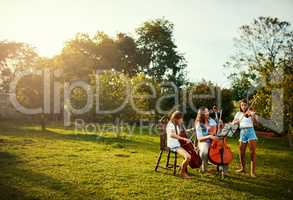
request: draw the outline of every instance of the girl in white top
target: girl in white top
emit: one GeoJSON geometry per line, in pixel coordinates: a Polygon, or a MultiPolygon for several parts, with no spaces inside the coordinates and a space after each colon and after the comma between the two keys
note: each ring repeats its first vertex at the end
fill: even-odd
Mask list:
{"type": "Polygon", "coordinates": [[[241,112],[237,112],[235,115],[234,120],[239,120],[239,127],[240,129],[245,128],[252,128],[254,127],[253,122],[253,120],[251,116],[245,116],[245,113],[241,112]]]}
{"type": "Polygon", "coordinates": [[[252,177],[256,177],[256,144],[257,136],[256,136],[253,123],[256,122],[255,113],[248,109],[248,105],[246,100],[241,100],[240,103],[240,111],[236,113],[236,114],[232,123],[235,124],[239,124],[240,132],[240,137],[239,141],[240,143],[239,147],[240,155],[240,169],[235,172],[241,173],[240,172],[246,173],[245,172],[245,156],[247,144],[249,144],[251,161],[251,172],[250,172],[252,177]]]}
{"type": "Polygon", "coordinates": [[[167,145],[171,150],[176,152],[184,157],[184,161],[182,162],[180,175],[184,178],[191,178],[187,173],[187,169],[189,162],[191,158],[190,154],[184,149],[181,147],[180,146],[179,140],[184,140],[188,142],[192,142],[189,139],[179,136],[180,130],[180,126],[182,125],[183,121],[183,115],[181,112],[177,111],[175,111],[171,116],[170,120],[167,125],[166,129],[167,137],[167,145]]]}

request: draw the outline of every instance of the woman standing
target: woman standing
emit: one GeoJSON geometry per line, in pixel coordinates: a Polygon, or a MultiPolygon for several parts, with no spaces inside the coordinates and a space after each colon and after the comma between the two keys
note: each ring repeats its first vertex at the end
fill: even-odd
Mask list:
{"type": "Polygon", "coordinates": [[[184,157],[184,161],[182,162],[180,175],[184,178],[191,178],[187,173],[187,169],[189,162],[191,158],[190,154],[184,149],[180,146],[179,140],[184,140],[188,142],[192,142],[189,139],[179,136],[180,130],[181,125],[182,127],[183,119],[183,115],[181,112],[177,111],[175,111],[171,116],[170,120],[167,125],[166,127],[167,139],[167,145],[171,150],[172,151],[176,152],[184,157]]]}
{"type": "Polygon", "coordinates": [[[256,177],[256,143],[257,137],[254,128],[253,122],[256,122],[255,113],[252,111],[248,109],[248,105],[246,100],[241,100],[240,103],[240,111],[236,113],[236,114],[232,123],[235,124],[239,124],[240,132],[240,137],[239,141],[240,143],[239,147],[240,155],[240,169],[235,172],[241,173],[241,172],[245,173],[245,156],[247,144],[249,144],[251,163],[251,169],[250,173],[252,177],[256,177]]]}

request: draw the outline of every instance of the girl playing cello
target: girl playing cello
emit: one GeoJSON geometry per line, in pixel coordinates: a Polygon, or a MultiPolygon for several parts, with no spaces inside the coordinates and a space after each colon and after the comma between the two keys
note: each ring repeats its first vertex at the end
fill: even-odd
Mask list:
{"type": "Polygon", "coordinates": [[[170,120],[167,125],[166,129],[167,137],[167,145],[171,150],[172,151],[176,152],[184,157],[184,161],[182,162],[180,175],[184,178],[191,178],[187,173],[187,169],[190,159],[191,161],[191,156],[185,149],[180,146],[179,140],[184,140],[189,143],[190,142],[192,142],[188,139],[180,136],[178,133],[180,133],[180,128],[178,128],[182,125],[183,121],[183,115],[181,112],[177,111],[173,112],[175,113],[172,113],[170,120]]]}
{"type": "Polygon", "coordinates": [[[211,140],[217,139],[217,137],[213,135],[209,134],[209,132],[213,132],[215,128],[216,124],[216,123],[213,119],[209,118],[209,111],[207,108],[203,107],[199,109],[195,122],[196,134],[196,136],[198,141],[199,153],[200,156],[202,161],[202,165],[200,171],[203,173],[207,171],[208,156],[210,144],[211,144],[211,140]]]}

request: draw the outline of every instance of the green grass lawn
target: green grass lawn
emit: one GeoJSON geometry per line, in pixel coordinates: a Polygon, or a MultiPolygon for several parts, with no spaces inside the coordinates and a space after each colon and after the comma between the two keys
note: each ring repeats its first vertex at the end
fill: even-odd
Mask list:
{"type": "MultiPolygon", "coordinates": [[[[197,169],[188,169],[194,179],[185,180],[177,176],[173,176],[171,170],[159,169],[159,172],[153,172],[159,151],[159,136],[154,134],[134,134],[130,135],[122,134],[118,136],[109,132],[101,135],[76,133],[75,131],[56,126],[49,126],[46,132],[41,131],[39,126],[24,124],[0,122],[0,199],[123,199],[293,199],[293,150],[288,148],[286,139],[279,138],[269,139],[259,138],[257,153],[257,178],[251,178],[247,175],[240,175],[233,173],[238,166],[237,143],[236,139],[229,140],[234,153],[234,159],[230,166],[230,175],[223,180],[216,174],[200,174],[197,169]]],[[[161,163],[165,164],[165,154],[161,163]]],[[[209,168],[215,168],[211,164],[209,168]]]]}

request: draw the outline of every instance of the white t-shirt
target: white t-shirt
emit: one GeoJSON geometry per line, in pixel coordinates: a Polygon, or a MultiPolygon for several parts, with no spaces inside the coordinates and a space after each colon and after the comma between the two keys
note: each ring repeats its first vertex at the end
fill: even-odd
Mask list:
{"type": "Polygon", "coordinates": [[[242,112],[237,112],[234,118],[234,120],[240,120],[240,123],[239,127],[242,128],[248,128],[253,127],[253,121],[250,115],[248,118],[244,116],[243,117],[244,113],[242,112]]]}
{"type": "MultiPolygon", "coordinates": [[[[171,122],[169,122],[166,127],[167,139],[167,145],[169,148],[180,147],[180,143],[179,143],[178,139],[171,137],[172,132],[173,133],[176,134],[175,127],[175,125],[171,122]]],[[[180,130],[178,126],[176,126],[177,128],[177,134],[181,133],[179,132],[180,130]]]]}

